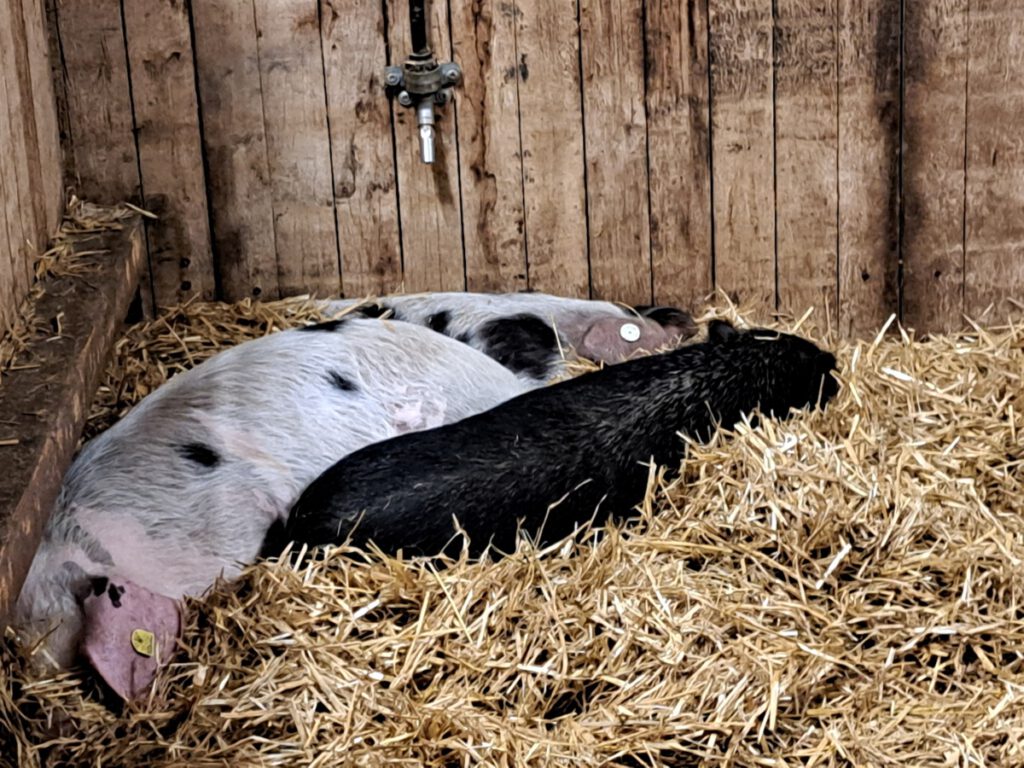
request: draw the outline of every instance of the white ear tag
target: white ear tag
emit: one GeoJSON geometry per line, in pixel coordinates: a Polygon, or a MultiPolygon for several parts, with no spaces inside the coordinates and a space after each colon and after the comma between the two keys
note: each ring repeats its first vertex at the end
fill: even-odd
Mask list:
{"type": "Polygon", "coordinates": [[[633,343],[639,340],[641,335],[640,329],[636,324],[627,322],[620,327],[620,334],[621,338],[628,342],[633,343]]]}

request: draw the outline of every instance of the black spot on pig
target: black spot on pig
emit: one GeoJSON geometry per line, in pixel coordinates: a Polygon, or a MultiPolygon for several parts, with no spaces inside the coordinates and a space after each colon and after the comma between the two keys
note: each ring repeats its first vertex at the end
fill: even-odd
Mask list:
{"type": "Polygon", "coordinates": [[[179,452],[184,458],[188,460],[209,468],[215,467],[220,461],[220,455],[210,447],[201,443],[189,443],[180,447],[179,452]]]}
{"type": "Polygon", "coordinates": [[[114,608],[121,608],[121,603],[120,598],[125,592],[124,588],[119,587],[112,583],[109,583],[107,590],[107,594],[114,608]]]}
{"type": "Polygon", "coordinates": [[[450,321],[450,313],[446,310],[430,315],[427,322],[429,328],[437,333],[446,334],[450,321]]]}
{"type": "Polygon", "coordinates": [[[313,332],[319,331],[332,332],[340,328],[345,322],[345,317],[306,326],[299,329],[300,331],[313,332]]]}
{"type": "Polygon", "coordinates": [[[376,319],[382,317],[390,308],[384,305],[373,303],[359,307],[357,312],[364,317],[376,319]]]}
{"type": "Polygon", "coordinates": [[[357,385],[352,381],[340,373],[332,370],[326,374],[328,381],[337,389],[344,392],[352,392],[358,389],[357,385]]]}
{"type": "Polygon", "coordinates": [[[109,581],[107,577],[94,577],[90,579],[91,588],[93,596],[101,596],[107,589],[108,583],[109,581]]]}
{"type": "Polygon", "coordinates": [[[516,373],[524,372],[533,377],[540,378],[546,376],[551,366],[558,358],[558,338],[553,328],[536,315],[525,313],[503,318],[493,319],[480,328],[479,338],[484,346],[485,353],[516,373]]]}

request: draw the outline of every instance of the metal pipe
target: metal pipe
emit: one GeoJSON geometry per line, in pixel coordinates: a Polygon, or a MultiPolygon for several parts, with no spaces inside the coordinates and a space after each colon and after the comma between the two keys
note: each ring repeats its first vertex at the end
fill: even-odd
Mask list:
{"type": "Polygon", "coordinates": [[[409,0],[410,14],[411,36],[413,55],[422,56],[430,56],[430,49],[428,39],[426,13],[426,0],[409,0]]]}
{"type": "Polygon", "coordinates": [[[432,95],[420,100],[416,105],[417,119],[418,124],[421,161],[426,164],[433,164],[435,159],[434,142],[435,135],[434,122],[434,99],[432,95]]]}

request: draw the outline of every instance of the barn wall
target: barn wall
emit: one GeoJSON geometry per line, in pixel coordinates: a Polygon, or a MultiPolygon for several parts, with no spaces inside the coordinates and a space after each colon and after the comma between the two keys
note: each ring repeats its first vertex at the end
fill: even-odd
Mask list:
{"type": "Polygon", "coordinates": [[[810,305],[845,333],[872,332],[894,311],[921,330],[961,326],[963,313],[1005,318],[1024,285],[1024,158],[1016,128],[1024,115],[1024,8],[1011,0],[876,0],[528,0],[430,1],[432,42],[440,57],[454,56],[466,74],[455,105],[440,110],[437,164],[420,165],[412,112],[388,103],[381,86],[382,68],[408,53],[408,8],[405,0],[121,0],[56,0],[79,192],[104,203],[127,197],[161,217],[148,228],[151,282],[157,303],[168,304],[194,295],[232,299],[306,292],[355,296],[400,290],[540,290],[629,301],[694,304],[716,287],[762,310],[800,314],[810,305]]]}
{"type": "Polygon", "coordinates": [[[50,35],[43,0],[0,0],[0,336],[9,327],[33,280],[34,258],[58,224],[62,205],[62,165],[57,113],[49,53],[50,35]]]}

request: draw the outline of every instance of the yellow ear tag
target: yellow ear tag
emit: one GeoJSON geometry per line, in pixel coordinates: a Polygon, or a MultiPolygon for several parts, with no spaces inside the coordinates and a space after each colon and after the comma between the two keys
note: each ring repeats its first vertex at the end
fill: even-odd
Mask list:
{"type": "Polygon", "coordinates": [[[153,633],[143,629],[134,629],[131,635],[131,644],[135,651],[141,655],[150,657],[154,654],[155,638],[153,633]]]}

